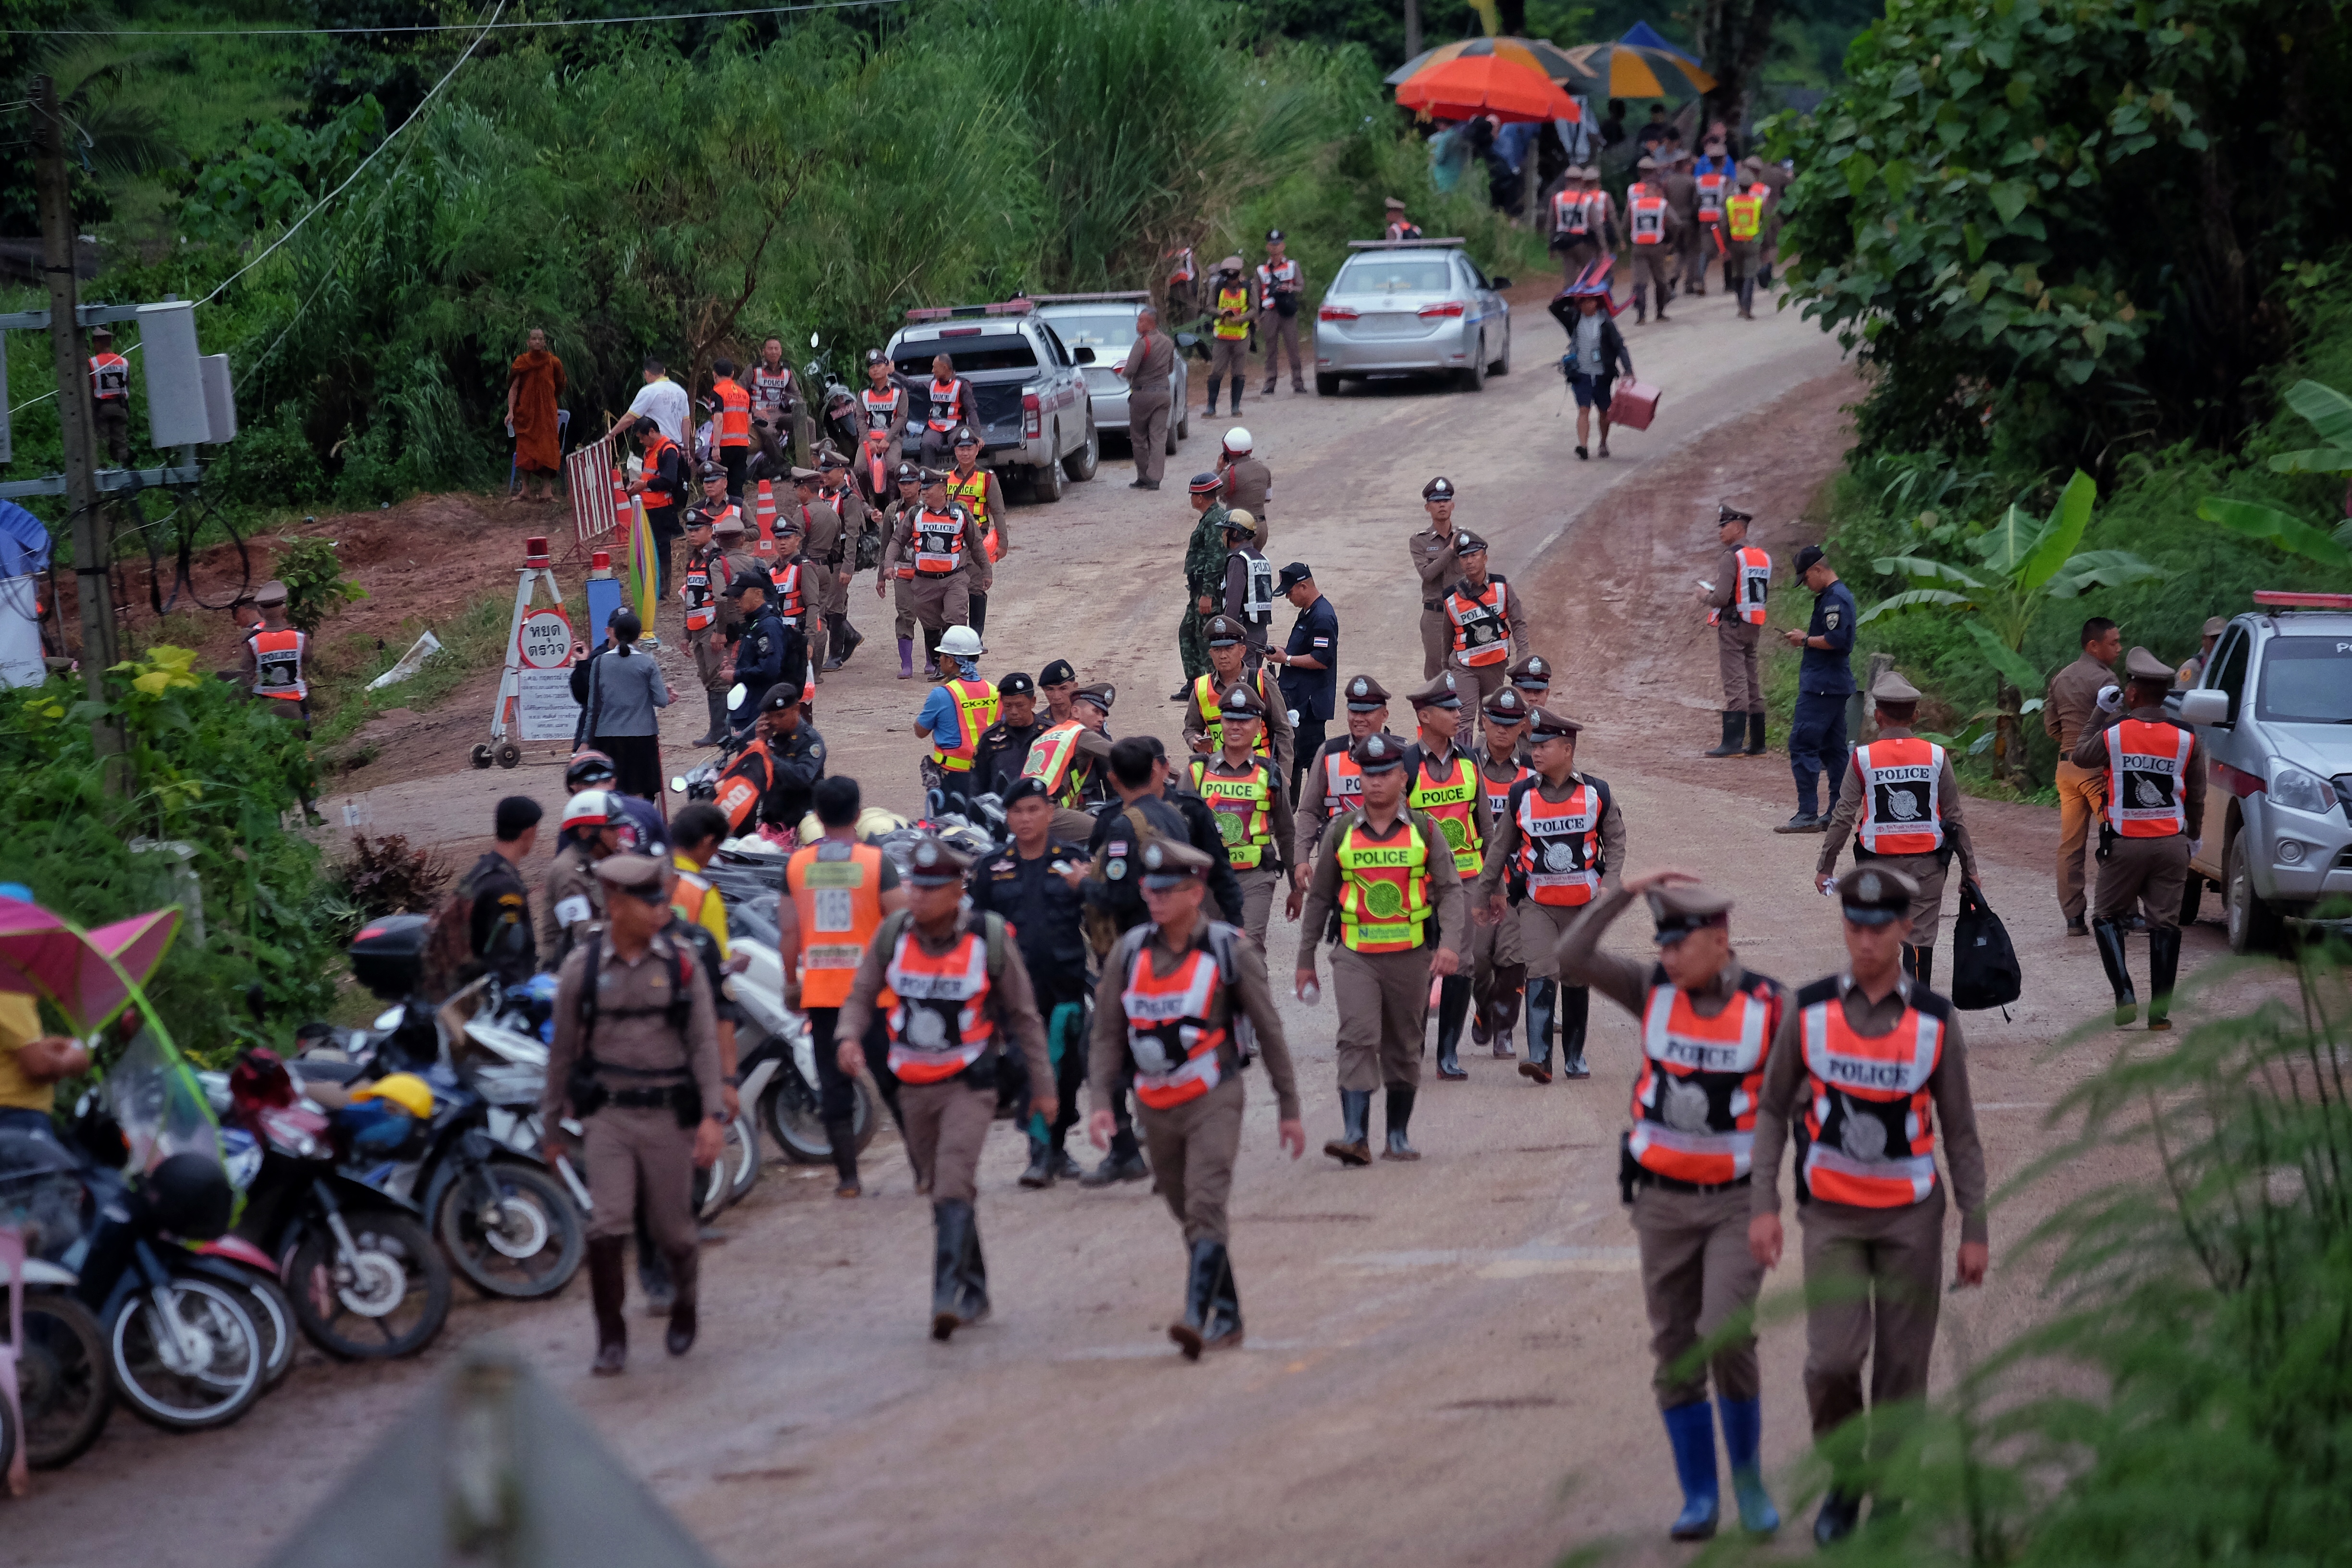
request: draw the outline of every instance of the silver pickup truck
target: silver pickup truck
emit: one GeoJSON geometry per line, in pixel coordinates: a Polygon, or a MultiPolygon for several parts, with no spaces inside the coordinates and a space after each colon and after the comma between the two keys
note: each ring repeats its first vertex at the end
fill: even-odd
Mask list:
{"type": "Polygon", "coordinates": [[[974,391],[982,462],[1007,479],[1025,474],[1032,500],[1058,502],[1067,480],[1088,481],[1096,473],[1100,447],[1082,365],[1025,298],[998,303],[911,310],[886,350],[896,370],[915,390],[904,448],[908,458],[919,457],[934,357],[944,353],[974,391]]]}
{"type": "Polygon", "coordinates": [[[2184,918],[2192,918],[2207,883],[2221,890],[2230,946],[2239,952],[2266,949],[2278,942],[2284,918],[2352,918],[2352,594],[2255,593],[2256,609],[2231,620],[2192,689],[2173,694],[2167,708],[2195,730],[2210,762],[2205,816],[2192,857],[2184,918]]]}

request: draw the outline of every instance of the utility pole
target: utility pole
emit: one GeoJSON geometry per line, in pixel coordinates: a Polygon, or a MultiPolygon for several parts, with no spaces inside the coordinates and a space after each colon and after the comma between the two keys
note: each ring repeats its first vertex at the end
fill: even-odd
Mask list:
{"type": "MultiPolygon", "coordinates": [[[[94,702],[105,702],[105,672],[120,660],[109,566],[107,520],[100,510],[91,390],[78,319],[79,291],[64,122],[53,78],[42,76],[33,84],[41,140],[38,165],[38,203],[65,463],[66,494],[70,511],[78,603],[82,633],[81,666],[88,694],[94,702]]],[[[122,739],[112,724],[101,720],[93,728],[94,750],[102,759],[122,752],[122,739]]]]}
{"type": "Polygon", "coordinates": [[[1422,25],[1419,0],[1403,0],[1404,52],[1409,61],[1422,53],[1422,25]]]}

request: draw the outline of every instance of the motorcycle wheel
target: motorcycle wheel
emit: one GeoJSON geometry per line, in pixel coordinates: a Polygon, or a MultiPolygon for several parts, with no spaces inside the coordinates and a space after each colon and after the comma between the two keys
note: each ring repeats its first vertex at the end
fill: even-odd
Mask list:
{"type": "Polygon", "coordinates": [[[345,1217],[357,1249],[354,1258],[341,1258],[333,1234],[323,1226],[309,1226],[295,1250],[288,1277],[296,1321],[311,1342],[338,1359],[393,1359],[420,1352],[437,1333],[446,1317],[452,1293],[450,1267],[423,1225],[403,1213],[346,1209],[345,1217]]]}
{"type": "Polygon", "coordinates": [[[113,1407],[112,1376],[106,1338],[95,1318],[76,1298],[59,1291],[35,1290],[25,1297],[25,1341],[16,1365],[27,1463],[35,1469],[60,1468],[86,1451],[103,1432],[113,1407]]]}
{"type": "Polygon", "coordinates": [[[171,1337],[152,1292],[135,1294],[116,1317],[109,1339],[116,1392],[135,1415],[163,1429],[183,1434],[233,1423],[251,1408],[267,1388],[268,1354],[243,1289],[210,1279],[179,1276],[168,1287],[174,1310],[194,1336],[194,1361],[179,1365],[180,1352],[167,1350],[171,1337]]]}
{"type": "Polygon", "coordinates": [[[729,1202],[730,1205],[740,1202],[758,1183],[762,1162],[757,1122],[748,1107],[735,1120],[724,1158],[733,1162],[734,1182],[729,1202]]]}
{"type": "MultiPolygon", "coordinates": [[[[800,1087],[797,1074],[789,1071],[770,1087],[760,1104],[761,1121],[791,1163],[830,1164],[833,1152],[814,1093],[800,1087]]],[[[853,1133],[856,1150],[862,1153],[877,1131],[879,1107],[874,1092],[864,1078],[856,1081],[857,1095],[853,1112],[853,1133]]]]}
{"type": "Polygon", "coordinates": [[[528,1300],[549,1296],[562,1289],[579,1269],[585,1254],[585,1223],[559,1180],[533,1167],[498,1160],[478,1173],[454,1180],[442,1198],[435,1229],[455,1268],[481,1294],[498,1299],[528,1300]]]}
{"type": "Polygon", "coordinates": [[[728,1124],[719,1157],[709,1170],[697,1170],[692,1192],[698,1219],[704,1224],[712,1224],[724,1210],[733,1205],[757,1177],[758,1152],[756,1126],[741,1116],[728,1124]],[[749,1180],[745,1178],[744,1166],[750,1166],[749,1180]]]}
{"type": "Polygon", "coordinates": [[[261,1334],[265,1352],[265,1388],[274,1387],[291,1371],[296,1333],[291,1303],[276,1280],[256,1274],[247,1275],[242,1283],[248,1299],[246,1305],[261,1334]]]}

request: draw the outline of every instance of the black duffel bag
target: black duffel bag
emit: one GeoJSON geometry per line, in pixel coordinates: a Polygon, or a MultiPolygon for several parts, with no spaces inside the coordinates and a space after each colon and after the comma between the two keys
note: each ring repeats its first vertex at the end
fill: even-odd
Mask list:
{"type": "Polygon", "coordinates": [[[2004,1006],[2018,1000],[2021,993],[2021,970],[2005,926],[1986,902],[1979,887],[1971,879],[1964,881],[1953,929],[1954,951],[1950,998],[1956,1009],[1975,1011],[2004,1006]]]}

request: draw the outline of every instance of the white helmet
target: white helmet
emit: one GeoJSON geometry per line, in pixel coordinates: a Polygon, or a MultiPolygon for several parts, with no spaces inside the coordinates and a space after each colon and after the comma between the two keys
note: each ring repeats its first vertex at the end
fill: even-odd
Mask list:
{"type": "Polygon", "coordinates": [[[937,644],[939,652],[959,658],[972,658],[982,654],[984,650],[979,635],[968,626],[958,625],[947,628],[937,644]]]}
{"type": "Polygon", "coordinates": [[[561,825],[562,830],[601,827],[616,819],[625,820],[625,812],[606,790],[593,789],[578,793],[567,803],[561,825]]]}
{"type": "Polygon", "coordinates": [[[1229,430],[1224,437],[1223,448],[1226,453],[1238,455],[1250,453],[1254,448],[1253,437],[1246,427],[1235,426],[1229,430]]]}

